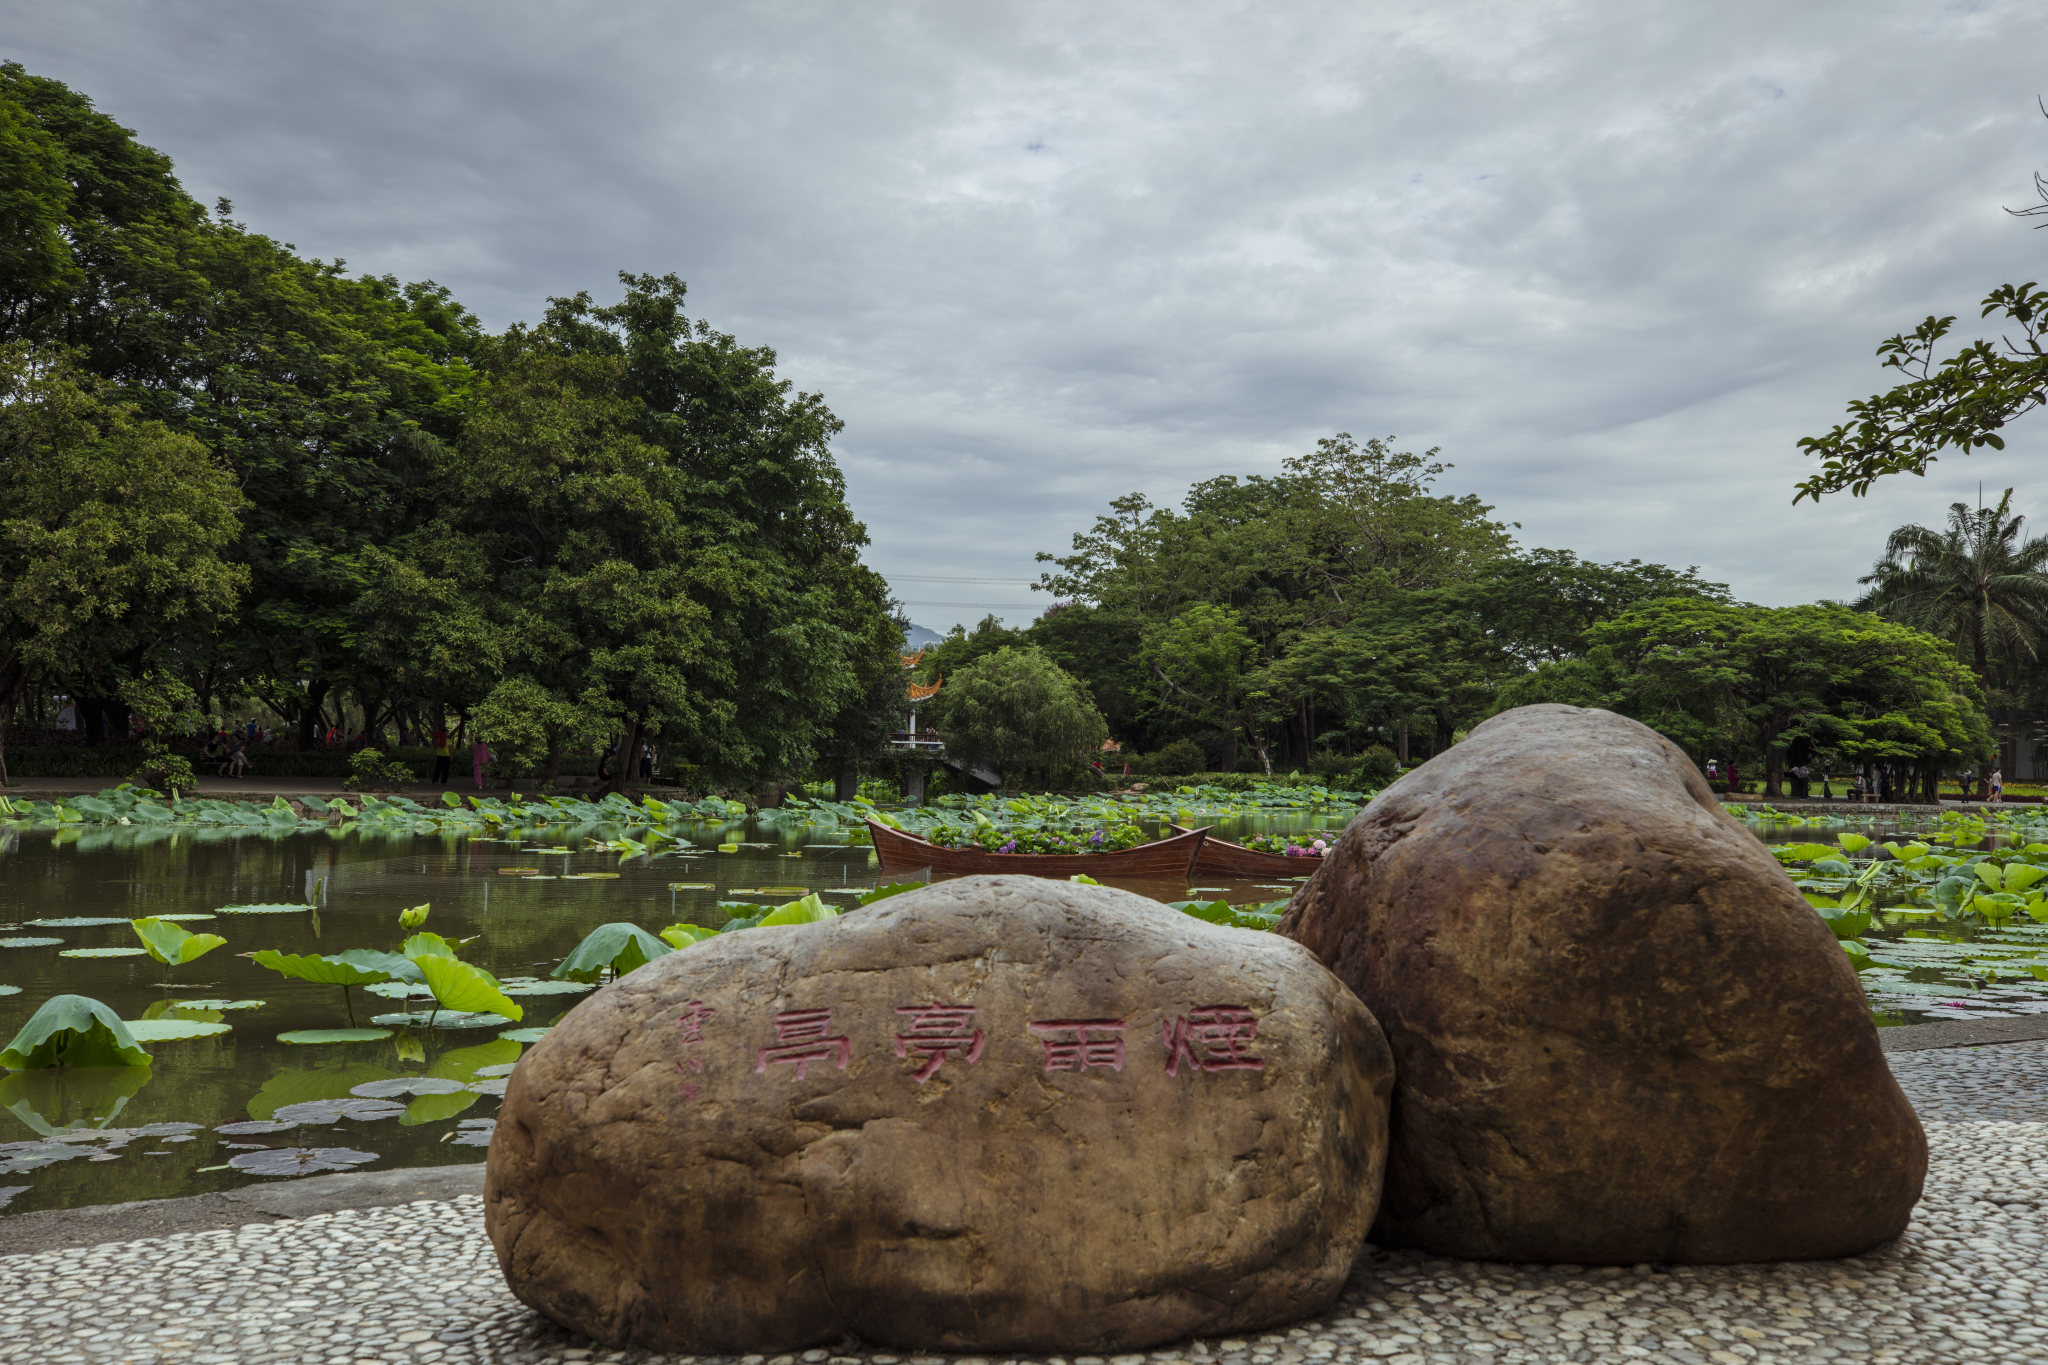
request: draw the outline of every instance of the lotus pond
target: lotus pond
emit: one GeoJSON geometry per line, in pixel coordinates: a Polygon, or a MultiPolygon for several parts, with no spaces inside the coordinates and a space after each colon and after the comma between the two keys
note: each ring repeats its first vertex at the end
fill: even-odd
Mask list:
{"type": "MultiPolygon", "coordinates": [[[[0,1044],[15,1037],[55,997],[84,997],[39,1045],[97,1039],[149,1064],[21,1068],[0,1079],[0,1206],[11,1212],[194,1193],[326,1170],[481,1160],[506,1077],[525,1048],[607,975],[723,931],[827,916],[877,894],[877,869],[860,820],[873,808],[818,800],[752,815],[732,803],[488,801],[424,807],[402,799],[270,805],[164,800],[123,788],[92,798],[0,810],[0,1044]]],[[[1989,823],[1953,815],[1914,829],[1841,814],[1815,816],[1733,808],[1779,856],[1857,963],[1882,1023],[2048,1011],[2048,824],[2016,811],[1989,823]]],[[[1121,799],[963,798],[889,818],[952,843],[1086,846],[1094,830],[1164,832],[1168,823],[1207,823],[1222,837],[1296,843],[1342,828],[1361,802],[1359,794],[1279,787],[1251,795],[1196,788],[1121,799]]],[[[1219,880],[1213,886],[1103,879],[1214,921],[1266,929],[1299,879],[1219,880]]]]}
{"type": "MultiPolygon", "coordinates": [[[[35,1066],[0,1074],[0,1206],[9,1212],[191,1194],[318,1171],[482,1160],[505,1077],[526,1047],[615,968],[771,917],[819,918],[873,895],[879,877],[861,820],[872,808],[821,801],[752,815],[736,804],[557,800],[420,806],[404,799],[257,804],[164,799],[123,788],[59,805],[18,804],[0,813],[0,1047],[61,995],[104,1005],[103,1020],[75,1005],[39,1045],[108,1042],[117,1026],[148,1065],[35,1066]]],[[[891,817],[913,828],[973,830],[991,821],[1032,838],[1076,837],[1109,823],[1161,834],[1168,822],[1196,819],[1229,838],[1335,832],[1356,812],[1358,795],[1301,788],[1258,796],[1188,790],[1133,800],[968,799],[891,817]]],[[[1294,882],[1217,879],[1213,885],[1102,879],[1214,920],[1266,928],[1294,882]]]]}

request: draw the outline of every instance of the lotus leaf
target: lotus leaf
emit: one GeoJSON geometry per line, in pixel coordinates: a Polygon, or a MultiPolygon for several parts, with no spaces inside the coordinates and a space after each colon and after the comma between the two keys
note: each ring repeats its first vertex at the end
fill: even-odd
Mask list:
{"type": "Polygon", "coordinates": [[[230,1026],[226,1023],[179,1019],[152,1019],[124,1021],[132,1036],[139,1042],[155,1042],[178,1041],[222,1034],[230,1031],[230,1026]]]}
{"type": "Polygon", "coordinates": [[[59,945],[65,941],[61,938],[51,937],[15,937],[11,938],[0,938],[0,948],[29,948],[59,945]]]}
{"type": "Polygon", "coordinates": [[[276,1035],[279,1042],[294,1045],[340,1044],[379,1041],[393,1036],[389,1028],[348,1028],[344,1029],[318,1029],[290,1031],[276,1035]]]}
{"type": "Polygon", "coordinates": [[[178,1001],[175,1007],[190,1010],[229,1011],[258,1008],[268,1003],[261,1000],[231,1000],[206,998],[178,1001]]]}
{"type": "Polygon", "coordinates": [[[336,1098],[306,1101],[280,1107],[274,1111],[273,1118],[278,1122],[330,1124],[344,1118],[366,1121],[373,1121],[399,1116],[404,1107],[389,1100],[359,1098],[351,1094],[336,1098]]]}
{"type": "Polygon", "coordinates": [[[24,921],[25,927],[52,928],[72,928],[101,927],[131,922],[122,918],[96,917],[66,917],[62,918],[47,918],[24,921]]]}
{"type": "Polygon", "coordinates": [[[1853,968],[1860,973],[1881,965],[1870,956],[1867,945],[1858,939],[1851,938],[1841,940],[1841,946],[1850,959],[1853,968]]]}
{"type": "Polygon", "coordinates": [[[398,917],[402,929],[415,929],[425,923],[430,910],[430,903],[402,910],[398,917]]]}
{"type": "Polygon", "coordinates": [[[368,1082],[353,1088],[351,1093],[362,1098],[389,1099],[409,1095],[435,1095],[465,1093],[467,1086],[462,1080],[423,1076],[419,1077],[404,1077],[368,1082]]]}
{"type": "Polygon", "coordinates": [[[680,923],[661,930],[659,937],[674,948],[683,949],[717,936],[717,931],[707,927],[684,923],[680,923]]]}
{"type": "Polygon", "coordinates": [[[2004,885],[2003,871],[1998,865],[1987,862],[1977,862],[1971,869],[1980,881],[1995,891],[2003,889],[2004,885]]]}
{"type": "Polygon", "coordinates": [[[279,972],[285,976],[310,982],[343,986],[363,985],[390,980],[393,975],[381,965],[360,964],[344,960],[347,955],[322,956],[285,954],[267,949],[256,952],[252,959],[256,964],[279,972]]]}
{"type": "Polygon", "coordinates": [[[502,1031],[498,1036],[500,1040],[524,1044],[539,1042],[549,1030],[545,1027],[529,1027],[502,1031]]]}
{"type": "Polygon", "coordinates": [[[862,892],[859,897],[859,903],[865,906],[889,897],[920,888],[924,884],[919,882],[899,882],[879,886],[869,891],[862,892]]]}
{"type": "Polygon", "coordinates": [[[217,935],[203,933],[195,934],[174,923],[151,917],[132,921],[131,926],[151,956],[168,967],[188,963],[225,944],[227,940],[217,935]]]}
{"type": "Polygon", "coordinates": [[[1834,856],[1838,851],[1835,846],[1817,843],[1773,845],[1771,852],[1782,861],[1813,861],[1834,856]]]}
{"type": "Polygon", "coordinates": [[[799,900],[788,903],[763,916],[760,921],[760,927],[813,923],[838,917],[838,910],[826,903],[813,892],[799,900]]]}
{"type": "Polygon", "coordinates": [[[407,938],[401,948],[402,955],[417,963],[424,957],[456,958],[456,946],[438,934],[430,932],[421,932],[407,938]]]}
{"type": "Polygon", "coordinates": [[[523,1010],[500,990],[496,979],[484,970],[450,957],[422,956],[415,960],[439,1004],[446,1009],[465,1013],[492,1012],[516,1022],[523,1018],[523,1010]]]}
{"type": "Polygon", "coordinates": [[[2003,886],[2006,891],[2022,891],[2048,877],[2048,868],[2025,864],[2007,864],[2003,870],[2003,886]]]}
{"type": "Polygon", "coordinates": [[[146,949],[139,947],[102,947],[92,948],[65,949],[59,952],[59,957],[97,959],[146,955],[146,949]]]}
{"type": "Polygon", "coordinates": [[[1872,841],[1867,837],[1856,833],[1844,832],[1837,836],[1838,846],[1845,851],[1852,854],[1859,852],[1870,846],[1872,841]]]}
{"type": "Polygon", "coordinates": [[[609,969],[615,977],[625,975],[652,960],[674,951],[670,945],[636,925],[624,922],[603,924],[591,931],[550,975],[557,979],[594,982],[602,971],[609,969]]]}
{"type": "Polygon", "coordinates": [[[261,1151],[244,1153],[231,1159],[227,1165],[248,1174],[289,1177],[328,1171],[347,1170],[378,1159],[375,1154],[344,1148],[267,1148],[261,1151]]]}
{"type": "Polygon", "coordinates": [[[5,996],[20,993],[23,988],[17,986],[0,984],[0,996],[5,996]]]}
{"type": "Polygon", "coordinates": [[[314,908],[305,904],[257,904],[218,907],[217,914],[263,914],[304,913],[314,908]]]}
{"type": "Polygon", "coordinates": [[[397,1028],[429,1027],[444,1029],[461,1029],[489,1027],[514,1022],[510,1018],[491,1012],[461,1012],[443,1009],[384,1014],[373,1017],[372,1023],[397,1028]]]}
{"type": "Polygon", "coordinates": [[[0,1055],[0,1066],[15,1070],[35,1070],[54,1067],[147,1067],[151,1059],[113,1009],[92,998],[68,994],[54,997],[35,1012],[0,1055]]]}
{"type": "Polygon", "coordinates": [[[387,1079],[399,1074],[389,1069],[367,1062],[352,1061],[311,1068],[286,1067],[273,1075],[249,1102],[246,1108],[250,1118],[259,1121],[273,1119],[278,1109],[316,1099],[335,1099],[349,1097],[353,1086],[375,1079],[387,1079]]]}

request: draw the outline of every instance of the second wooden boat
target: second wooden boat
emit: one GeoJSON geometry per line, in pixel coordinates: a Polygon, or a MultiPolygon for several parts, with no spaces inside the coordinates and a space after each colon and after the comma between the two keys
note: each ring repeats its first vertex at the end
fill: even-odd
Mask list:
{"type": "Polygon", "coordinates": [[[1296,877],[1312,875],[1321,864],[1322,856],[1292,856],[1251,850],[1242,845],[1210,836],[1204,842],[1197,856],[1194,871],[1201,876],[1269,877],[1296,877]]]}
{"type": "Polygon", "coordinates": [[[1119,851],[1097,854],[999,854],[977,847],[947,848],[869,819],[867,823],[882,871],[887,872],[929,867],[935,873],[1016,873],[1062,879],[1081,874],[1098,877],[1190,877],[1196,867],[1207,829],[1183,830],[1171,837],[1119,851]]]}

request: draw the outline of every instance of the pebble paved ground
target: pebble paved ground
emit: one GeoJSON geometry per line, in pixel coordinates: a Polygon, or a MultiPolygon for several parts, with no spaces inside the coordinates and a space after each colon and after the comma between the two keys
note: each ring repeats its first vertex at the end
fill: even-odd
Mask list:
{"type": "MultiPolygon", "coordinates": [[[[1242,1339],[1192,1341],[1140,1355],[1043,1359],[1054,1365],[1282,1365],[1373,1360],[1398,1365],[1486,1362],[1640,1361],[1727,1365],[1777,1361],[2048,1362],[2048,1282],[2038,1271],[2048,1251],[2048,1044],[1895,1055],[1900,1079],[1925,1114],[1935,1157],[1924,1200],[1901,1241],[1869,1256],[1840,1262],[1734,1267],[1531,1267],[1459,1262],[1367,1249],[1340,1304],[1321,1319],[1242,1339]]],[[[174,1362],[214,1365],[289,1361],[320,1365],[618,1362],[634,1365],[1005,1365],[1028,1358],[947,1358],[879,1352],[853,1342],[796,1356],[666,1357],[591,1349],[522,1308],[508,1296],[481,1230],[481,1200],[468,1197],[0,1260],[0,1361],[53,1365],[174,1362]]]]}

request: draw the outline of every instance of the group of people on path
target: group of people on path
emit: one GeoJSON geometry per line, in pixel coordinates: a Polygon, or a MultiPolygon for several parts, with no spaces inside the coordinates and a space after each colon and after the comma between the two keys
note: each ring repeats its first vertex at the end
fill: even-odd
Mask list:
{"type": "MultiPolygon", "coordinates": [[[[444,785],[449,782],[452,757],[452,740],[446,729],[437,727],[433,733],[435,760],[431,783],[444,785]]],[[[480,735],[470,746],[474,785],[478,791],[483,791],[486,767],[497,758],[480,735]]]]}
{"type": "MultiPolygon", "coordinates": [[[[1878,765],[1873,778],[1867,779],[1859,771],[1847,785],[1846,799],[1858,803],[1892,804],[1894,797],[1893,775],[1889,766],[1878,765]]],[[[1740,792],[1737,765],[1732,760],[1726,765],[1724,786],[1722,765],[1718,759],[1709,759],[1704,773],[1713,789],[1724,790],[1731,796],[1740,792]]],[[[1812,770],[1802,763],[1786,770],[1789,797],[1796,799],[1811,799],[1812,770]]],[[[2002,770],[1995,769],[1988,778],[1984,800],[1990,803],[2003,803],[2002,770]]],[[[1833,800],[1830,776],[1824,772],[1820,774],[1822,800],[1833,800]]]]}

